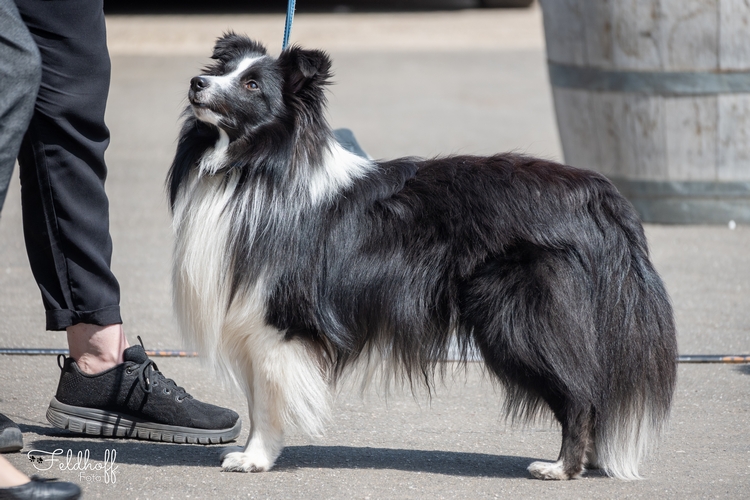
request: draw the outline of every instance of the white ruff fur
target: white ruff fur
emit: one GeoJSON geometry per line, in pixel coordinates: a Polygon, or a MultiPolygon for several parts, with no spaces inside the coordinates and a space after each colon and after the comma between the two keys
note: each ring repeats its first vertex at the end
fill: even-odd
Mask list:
{"type": "MultiPolygon", "coordinates": [[[[251,433],[246,446],[239,451],[230,450],[222,457],[224,470],[241,471],[264,471],[271,468],[282,449],[285,428],[294,426],[311,435],[320,435],[329,416],[330,392],[327,378],[313,354],[299,340],[285,340],[284,333],[266,323],[266,305],[269,283],[264,275],[230,302],[231,277],[233,256],[229,254],[232,214],[248,226],[248,239],[252,244],[258,233],[260,207],[269,204],[277,210],[274,218],[295,217],[287,211],[300,210],[305,204],[295,208],[282,206],[258,187],[250,194],[236,192],[238,174],[212,175],[221,165],[222,156],[215,156],[227,147],[226,134],[222,134],[215,147],[207,151],[189,180],[181,190],[174,207],[174,228],[176,236],[173,269],[173,301],[181,331],[188,344],[198,349],[217,371],[240,386],[248,397],[251,433]]],[[[368,162],[343,150],[339,143],[334,143],[313,176],[301,176],[299,190],[308,189],[311,204],[320,203],[351,184],[355,178],[366,174],[368,162]]]]}
{"type": "Polygon", "coordinates": [[[214,174],[225,165],[225,157],[229,144],[229,136],[225,131],[219,128],[220,137],[215,146],[204,154],[199,163],[199,168],[203,174],[214,174]]]}
{"type": "Polygon", "coordinates": [[[336,194],[350,186],[355,179],[366,176],[368,171],[373,167],[372,162],[356,155],[343,148],[338,142],[332,141],[326,151],[322,165],[314,171],[309,182],[309,191],[311,202],[315,204],[332,199],[336,194]]]}

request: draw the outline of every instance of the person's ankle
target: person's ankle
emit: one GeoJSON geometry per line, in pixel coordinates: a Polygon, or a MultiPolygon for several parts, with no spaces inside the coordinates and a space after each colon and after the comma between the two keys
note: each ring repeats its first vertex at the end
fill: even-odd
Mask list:
{"type": "Polygon", "coordinates": [[[29,478],[24,474],[19,471],[9,462],[5,458],[0,456],[0,488],[12,488],[29,482],[29,478]]]}
{"type": "Polygon", "coordinates": [[[70,356],[77,364],[80,370],[88,374],[95,374],[109,369],[123,362],[123,352],[129,345],[120,324],[103,326],[80,323],[66,328],[67,333],[70,356]]]}

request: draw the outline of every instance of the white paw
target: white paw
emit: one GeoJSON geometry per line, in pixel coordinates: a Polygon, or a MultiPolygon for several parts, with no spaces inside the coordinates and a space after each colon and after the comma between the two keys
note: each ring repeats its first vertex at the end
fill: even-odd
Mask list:
{"type": "Polygon", "coordinates": [[[558,461],[553,463],[537,461],[530,464],[528,470],[532,476],[538,479],[549,480],[565,480],[569,479],[568,475],[564,472],[563,468],[562,461],[558,461]]]}
{"type": "Polygon", "coordinates": [[[267,471],[274,465],[265,456],[255,453],[246,453],[242,451],[231,451],[227,450],[222,455],[222,470],[228,472],[262,472],[267,471]]]}

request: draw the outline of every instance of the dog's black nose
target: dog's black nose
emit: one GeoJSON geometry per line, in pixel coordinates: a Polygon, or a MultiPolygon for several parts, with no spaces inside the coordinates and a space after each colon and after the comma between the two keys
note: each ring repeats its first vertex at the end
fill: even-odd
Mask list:
{"type": "Polygon", "coordinates": [[[192,78],[190,83],[191,85],[191,89],[196,92],[204,89],[210,86],[209,80],[200,76],[192,78]]]}

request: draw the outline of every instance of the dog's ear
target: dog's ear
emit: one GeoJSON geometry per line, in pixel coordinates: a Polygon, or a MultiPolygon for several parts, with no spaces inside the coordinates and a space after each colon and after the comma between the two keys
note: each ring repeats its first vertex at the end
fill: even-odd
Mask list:
{"type": "Polygon", "coordinates": [[[267,55],[267,50],[263,45],[243,35],[239,35],[232,31],[225,33],[222,37],[217,40],[213,50],[212,59],[219,60],[225,62],[244,53],[257,53],[260,55],[267,55]]]}
{"type": "Polygon", "coordinates": [[[329,83],[331,76],[331,61],[329,57],[325,52],[318,50],[307,50],[294,46],[282,52],[279,58],[279,62],[284,72],[287,89],[293,93],[298,93],[304,89],[312,87],[320,87],[329,83]]]}

